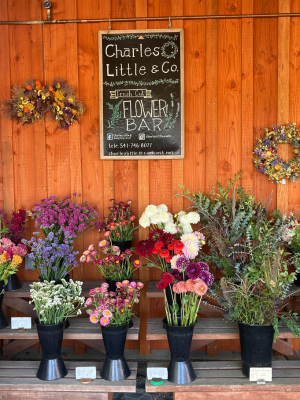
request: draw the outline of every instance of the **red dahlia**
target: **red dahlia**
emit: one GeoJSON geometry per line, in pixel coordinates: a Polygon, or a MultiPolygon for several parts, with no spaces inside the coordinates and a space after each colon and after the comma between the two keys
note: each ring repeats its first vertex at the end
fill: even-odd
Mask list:
{"type": "Polygon", "coordinates": [[[174,251],[174,243],[172,243],[168,245],[168,250],[172,251],[173,249],[174,251]]]}
{"type": "Polygon", "coordinates": [[[155,242],[160,240],[161,235],[163,234],[163,230],[158,228],[157,228],[153,230],[152,230],[149,235],[149,238],[154,241],[155,241],[155,242]]]}
{"type": "Polygon", "coordinates": [[[162,280],[158,282],[157,282],[156,286],[158,290],[162,290],[166,288],[168,285],[168,283],[162,280]]]}
{"type": "Polygon", "coordinates": [[[152,254],[154,247],[154,243],[152,240],[148,239],[149,240],[142,240],[137,243],[135,247],[135,252],[140,256],[144,257],[152,255],[152,254]]]}
{"type": "Polygon", "coordinates": [[[162,280],[169,284],[169,283],[173,283],[174,279],[174,277],[171,273],[167,272],[163,272],[161,276],[162,280]]]}

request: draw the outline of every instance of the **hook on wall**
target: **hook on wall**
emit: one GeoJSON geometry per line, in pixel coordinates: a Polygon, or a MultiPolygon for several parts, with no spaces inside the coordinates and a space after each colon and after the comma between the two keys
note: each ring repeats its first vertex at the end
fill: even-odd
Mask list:
{"type": "Polygon", "coordinates": [[[50,21],[51,19],[51,10],[50,12],[51,6],[52,6],[50,1],[49,0],[45,0],[43,3],[44,8],[47,10],[47,20],[50,21]]]}

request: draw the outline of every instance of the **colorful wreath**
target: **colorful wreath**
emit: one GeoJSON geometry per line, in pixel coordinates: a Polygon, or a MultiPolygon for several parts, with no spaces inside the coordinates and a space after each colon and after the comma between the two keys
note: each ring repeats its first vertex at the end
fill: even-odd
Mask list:
{"type": "Polygon", "coordinates": [[[161,48],[162,52],[161,53],[163,57],[170,58],[174,58],[178,51],[178,47],[173,41],[169,41],[165,43],[164,43],[162,47],[161,48]],[[169,54],[166,53],[166,48],[170,46],[171,46],[172,52],[169,54]]]}
{"type": "Polygon", "coordinates": [[[253,160],[257,170],[269,176],[269,180],[278,183],[285,183],[285,179],[290,179],[291,182],[296,182],[299,178],[300,164],[300,133],[296,127],[296,123],[295,123],[284,126],[275,126],[270,132],[266,127],[265,130],[266,135],[264,139],[258,139],[257,143],[255,144],[253,154],[257,155],[253,159],[253,160]],[[278,156],[277,152],[278,144],[289,144],[293,147],[293,151],[296,155],[296,157],[285,162],[278,156]]]}
{"type": "Polygon", "coordinates": [[[83,105],[75,96],[75,92],[73,88],[58,77],[54,78],[50,86],[44,85],[38,80],[32,79],[26,80],[24,87],[14,85],[12,92],[12,98],[4,102],[2,110],[9,119],[15,119],[20,123],[26,124],[33,123],[42,118],[45,114],[50,113],[49,118],[56,121],[60,129],[67,129],[68,126],[72,125],[77,121],[78,123],[85,110],[83,105]]]}

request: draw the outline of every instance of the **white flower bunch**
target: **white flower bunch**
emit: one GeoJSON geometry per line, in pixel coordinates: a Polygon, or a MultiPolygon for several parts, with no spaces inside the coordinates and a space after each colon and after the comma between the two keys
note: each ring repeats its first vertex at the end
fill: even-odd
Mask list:
{"type": "Polygon", "coordinates": [[[35,282],[30,285],[30,291],[31,299],[30,303],[34,303],[38,319],[40,324],[47,325],[59,324],[67,318],[76,316],[81,314],[81,308],[85,302],[85,298],[80,296],[82,291],[82,286],[83,282],[78,281],[74,282],[71,278],[69,283],[64,280],[66,279],[62,279],[62,284],[55,284],[55,281],[47,282],[48,281],[40,282],[35,282]]]}
{"type": "Polygon", "coordinates": [[[196,212],[187,212],[181,211],[174,216],[177,218],[177,222],[174,222],[174,218],[172,214],[168,212],[168,207],[164,204],[157,206],[152,204],[147,206],[139,221],[139,223],[143,228],[147,228],[151,225],[156,225],[166,233],[177,234],[175,233],[180,232],[186,234],[194,232],[193,231],[191,224],[197,224],[200,220],[200,215],[196,212]]]}
{"type": "Polygon", "coordinates": [[[147,206],[139,221],[139,223],[143,228],[147,228],[151,225],[157,225],[159,228],[164,229],[165,232],[174,233],[178,232],[174,223],[174,219],[172,214],[168,212],[168,208],[165,204],[157,205],[152,205],[147,206]]]}
{"type": "Polygon", "coordinates": [[[179,228],[181,233],[187,234],[193,232],[192,224],[197,224],[200,220],[200,215],[196,212],[190,212],[186,213],[185,211],[181,211],[181,212],[174,216],[177,218],[177,224],[179,228]]]}

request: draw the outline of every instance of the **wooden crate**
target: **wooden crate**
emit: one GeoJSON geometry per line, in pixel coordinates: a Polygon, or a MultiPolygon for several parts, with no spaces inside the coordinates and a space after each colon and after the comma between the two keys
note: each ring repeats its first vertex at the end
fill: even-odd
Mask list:
{"type": "Polygon", "coordinates": [[[136,393],[136,385],[137,363],[128,363],[131,373],[130,377],[124,381],[114,382],[107,381],[102,379],[99,374],[102,364],[98,362],[65,362],[68,373],[66,377],[55,381],[43,381],[36,378],[36,374],[39,364],[37,361],[0,361],[0,398],[5,400],[16,399],[21,400],[25,399],[62,400],[112,400],[114,392],[123,392],[136,393]],[[96,366],[97,370],[97,378],[89,384],[81,384],[79,380],[76,380],[75,367],[96,366]]]}
{"type": "MultiPolygon", "coordinates": [[[[146,392],[173,392],[173,396],[174,400],[217,400],[221,399],[232,400],[249,400],[255,398],[255,400],[295,400],[300,398],[300,361],[273,361],[273,380],[264,384],[258,384],[255,382],[249,382],[248,378],[244,377],[241,371],[241,363],[237,361],[215,361],[211,362],[194,362],[193,364],[197,377],[195,381],[185,385],[178,385],[167,381],[162,385],[153,387],[147,379],[146,384],[146,392]]],[[[168,363],[152,363],[148,367],[166,367],[168,363]]]]}

